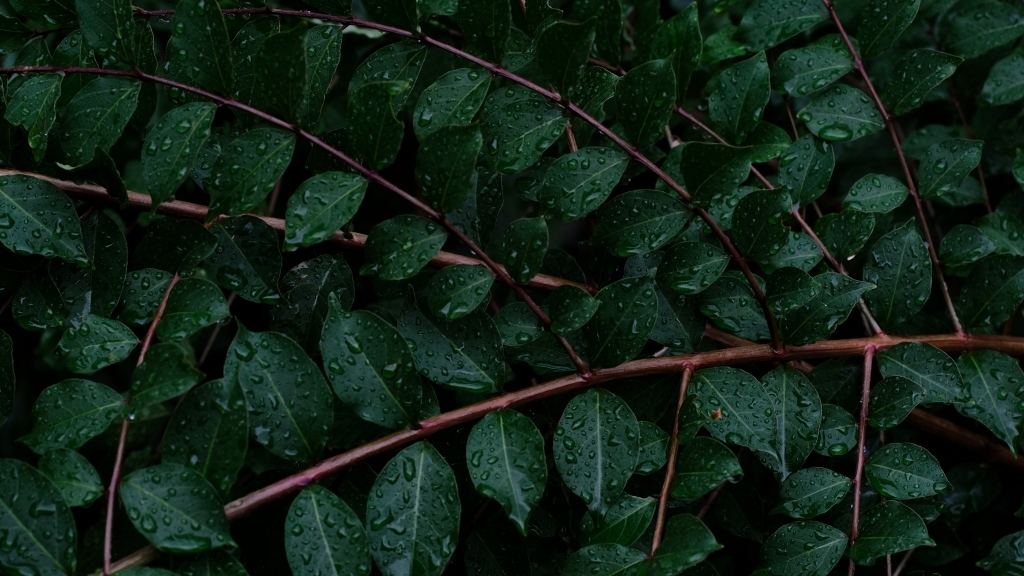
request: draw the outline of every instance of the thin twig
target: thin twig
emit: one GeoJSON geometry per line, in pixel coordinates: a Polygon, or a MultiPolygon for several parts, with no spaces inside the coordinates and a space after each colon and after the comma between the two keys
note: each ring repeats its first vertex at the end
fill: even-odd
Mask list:
{"type": "Polygon", "coordinates": [[[578,151],[578,148],[574,133],[571,122],[566,122],[565,128],[564,130],[568,147],[570,152],[574,152],[578,151]]]}
{"type": "MultiPolygon", "coordinates": [[[[873,361],[875,350],[875,346],[870,345],[864,348],[863,377],[859,423],[859,432],[857,448],[857,460],[854,481],[854,493],[852,523],[849,540],[852,547],[858,536],[861,502],[862,485],[865,462],[865,447],[868,410],[873,361]]],[[[855,570],[855,565],[851,557],[848,575],[853,576],[855,570]]]]}
{"type": "Polygon", "coordinates": [[[697,518],[703,519],[705,515],[709,512],[714,503],[724,489],[728,481],[724,481],[717,486],[713,492],[711,492],[697,515],[697,518]]]}
{"type": "MultiPolygon", "coordinates": [[[[965,131],[965,134],[969,140],[974,138],[972,129],[964,113],[960,102],[956,95],[955,88],[955,82],[951,79],[947,82],[949,91],[950,99],[953,104],[965,131]]],[[[980,185],[983,193],[984,204],[988,213],[993,211],[989,196],[986,180],[980,161],[976,169],[980,185]]]]}
{"type": "Polygon", "coordinates": [[[663,534],[668,502],[675,471],[678,454],[679,417],[686,398],[688,386],[693,372],[693,364],[686,364],[682,373],[668,449],[668,459],[666,464],[664,477],[658,505],[651,548],[649,557],[653,558],[662,538],[663,534]]]}

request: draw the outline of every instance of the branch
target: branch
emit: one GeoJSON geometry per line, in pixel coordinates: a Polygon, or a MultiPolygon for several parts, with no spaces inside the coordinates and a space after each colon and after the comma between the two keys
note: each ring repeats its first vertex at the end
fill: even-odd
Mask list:
{"type": "Polygon", "coordinates": [[[888,132],[892,141],[903,172],[910,193],[915,203],[919,221],[923,233],[946,306],[950,318],[957,333],[964,333],[952,302],[924,211],[922,202],[911,174],[909,165],[901,146],[892,117],[879,96],[867,72],[862,59],[855,49],[849,36],[846,32],[831,0],[822,0],[839,32],[849,53],[854,60],[855,66],[864,82],[875,105],[881,114],[888,132]]]}
{"type": "Polygon", "coordinates": [[[662,538],[663,534],[668,501],[675,471],[678,454],[679,416],[685,401],[688,387],[693,371],[693,364],[686,364],[681,377],[680,388],[673,420],[673,426],[668,447],[668,455],[662,488],[660,494],[651,548],[649,558],[653,558],[662,538]]]}
{"type": "MultiPolygon", "coordinates": [[[[852,547],[858,536],[863,474],[865,463],[865,446],[872,366],[875,350],[874,346],[869,345],[864,348],[863,378],[859,424],[859,432],[857,448],[857,460],[854,481],[854,495],[851,530],[849,540],[852,547]]],[[[848,575],[853,576],[855,569],[855,565],[851,557],[848,575]]]]}

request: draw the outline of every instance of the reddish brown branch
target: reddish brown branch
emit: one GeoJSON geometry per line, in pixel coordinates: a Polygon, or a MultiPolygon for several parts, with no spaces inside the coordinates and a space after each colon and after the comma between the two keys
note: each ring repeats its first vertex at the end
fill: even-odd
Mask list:
{"type": "MultiPolygon", "coordinates": [[[[862,485],[865,462],[865,448],[868,410],[873,361],[876,346],[868,345],[864,349],[863,375],[861,401],[862,402],[859,419],[859,433],[857,447],[857,460],[854,481],[854,497],[851,529],[849,538],[851,547],[855,542],[858,535],[861,503],[862,485]]],[[[851,557],[849,568],[849,576],[854,575],[855,565],[851,557]]]]}
{"type": "Polygon", "coordinates": [[[683,369],[670,438],[668,449],[668,455],[662,488],[660,493],[651,548],[649,557],[653,558],[662,538],[663,534],[668,502],[675,471],[678,454],[679,417],[686,398],[688,386],[693,372],[693,364],[686,364],[683,369]]]}

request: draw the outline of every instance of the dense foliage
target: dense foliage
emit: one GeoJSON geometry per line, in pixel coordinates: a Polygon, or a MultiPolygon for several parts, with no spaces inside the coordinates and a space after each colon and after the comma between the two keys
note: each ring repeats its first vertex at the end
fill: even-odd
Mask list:
{"type": "Polygon", "coordinates": [[[1018,361],[1024,347],[1024,4],[1016,0],[365,0],[295,0],[267,6],[248,0],[0,0],[3,104],[0,157],[0,573],[16,575],[369,575],[608,576],[1024,573],[1024,458],[1024,376],[1018,361]]]}

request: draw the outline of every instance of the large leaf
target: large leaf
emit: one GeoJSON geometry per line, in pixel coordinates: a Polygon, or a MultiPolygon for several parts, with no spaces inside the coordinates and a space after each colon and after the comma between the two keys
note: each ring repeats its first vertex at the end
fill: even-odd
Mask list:
{"type": "Polygon", "coordinates": [[[233,86],[231,51],[227,28],[219,5],[210,5],[204,0],[181,0],[172,19],[173,34],[167,48],[168,57],[164,69],[169,77],[189,85],[223,95],[231,95],[233,86]]]}
{"type": "Polygon", "coordinates": [[[372,275],[384,280],[401,280],[412,277],[424,267],[439,251],[447,236],[442,228],[433,222],[421,217],[410,215],[403,215],[384,221],[373,228],[366,240],[365,262],[360,270],[362,275],[372,275]]]}
{"type": "Polygon", "coordinates": [[[179,281],[171,291],[161,320],[156,329],[157,336],[164,340],[185,339],[204,328],[227,318],[230,314],[226,300],[221,290],[210,281],[195,276],[179,281]]]}
{"type": "Polygon", "coordinates": [[[924,391],[924,402],[950,403],[965,400],[967,393],[957,365],[945,352],[927,343],[905,342],[882,351],[876,356],[882,377],[902,377],[917,383],[924,391]]]}
{"type": "Polygon", "coordinates": [[[490,84],[491,76],[475,69],[461,68],[447,72],[432,84],[423,90],[416,104],[413,114],[413,126],[418,138],[423,138],[435,131],[447,126],[457,126],[469,124],[484,102],[490,84]]]}
{"type": "Polygon", "coordinates": [[[932,285],[932,266],[927,247],[916,230],[915,221],[911,220],[880,238],[872,248],[864,267],[863,279],[875,285],[875,289],[865,293],[865,299],[873,314],[883,329],[889,329],[912,317],[922,309],[930,294],[932,285]]]}
{"type": "Polygon", "coordinates": [[[868,459],[865,469],[865,475],[874,489],[887,498],[900,500],[923,498],[951,490],[951,485],[934,456],[924,448],[910,443],[890,443],[880,449],[868,459]]]}
{"type": "Polygon", "coordinates": [[[673,291],[683,294],[697,294],[709,287],[724,271],[730,260],[729,256],[722,250],[710,244],[699,242],[680,242],[670,246],[658,268],[657,277],[659,282],[673,291]]]}
{"type": "Polygon", "coordinates": [[[749,448],[777,460],[779,453],[777,449],[777,421],[776,408],[772,397],[761,383],[750,374],[735,368],[717,367],[700,370],[694,373],[690,386],[690,394],[699,413],[711,419],[705,426],[712,436],[725,442],[749,448]]]}
{"type": "Polygon", "coordinates": [[[250,210],[262,201],[285,171],[291,159],[295,141],[294,136],[275,128],[258,128],[244,133],[227,145],[214,163],[206,190],[211,198],[209,217],[221,214],[239,214],[250,210]]]}
{"type": "Polygon", "coordinates": [[[845,141],[852,140],[878,132],[884,127],[884,120],[869,97],[858,89],[841,84],[836,84],[816,95],[797,115],[800,120],[804,121],[810,131],[819,138],[830,141],[845,141]]]}
{"type": "MultiPolygon", "coordinates": [[[[78,14],[78,22],[82,30],[82,34],[87,43],[100,55],[100,62],[104,67],[131,68],[134,43],[133,9],[130,0],[105,0],[98,2],[90,2],[86,0],[76,0],[73,4],[73,12],[78,14]]],[[[65,5],[65,9],[71,8],[70,2],[65,5]]]]}
{"type": "Polygon", "coordinates": [[[855,280],[837,273],[827,272],[815,277],[822,287],[818,294],[805,304],[780,318],[780,327],[785,336],[786,344],[797,345],[808,344],[828,337],[848,316],[862,294],[874,288],[872,284],[855,280]]]}
{"type": "Polygon", "coordinates": [[[294,576],[318,576],[350,574],[368,574],[371,566],[368,542],[362,520],[343,500],[325,488],[315,485],[304,489],[291,503],[285,522],[284,543],[288,562],[294,576]]]}
{"type": "Polygon", "coordinates": [[[325,172],[311,177],[301,184],[289,198],[286,213],[285,250],[291,250],[312,245],[328,239],[343,225],[352,219],[364,198],[367,186],[366,180],[359,176],[344,172],[325,172]]]}
{"type": "Polygon", "coordinates": [[[968,275],[957,303],[957,314],[966,329],[992,333],[1009,319],[1024,298],[1024,256],[1004,254],[988,256],[975,264],[968,275]]]}
{"type": "Polygon", "coordinates": [[[83,242],[80,223],[72,203],[62,192],[49,182],[22,175],[0,177],[0,243],[20,255],[38,254],[47,257],[59,257],[83,266],[90,264],[83,242]]]}
{"type": "Polygon", "coordinates": [[[454,552],[458,536],[461,505],[454,475],[450,466],[430,444],[419,442],[401,451],[384,466],[370,491],[366,512],[370,552],[384,576],[402,576],[415,573],[425,576],[440,576],[454,552]]]}
{"type": "Polygon", "coordinates": [[[678,197],[653,190],[635,190],[618,196],[601,206],[596,215],[595,230],[592,242],[604,246],[613,254],[623,257],[646,253],[664,246],[684,227],[689,216],[689,211],[678,197]]]}
{"type": "Polygon", "coordinates": [[[653,280],[648,278],[624,278],[603,288],[596,296],[600,306],[589,324],[586,333],[586,347],[591,363],[596,367],[611,367],[632,359],[639,353],[653,329],[658,312],[658,302],[653,280]]]}
{"type": "Polygon", "coordinates": [[[992,350],[978,350],[963,354],[956,363],[967,387],[968,400],[956,403],[956,407],[959,412],[982,423],[1009,446],[1011,451],[1015,451],[1015,439],[1020,432],[1023,415],[1019,407],[1022,400],[1020,390],[1024,382],[1024,373],[1015,359],[992,350]]]}
{"type": "Polygon", "coordinates": [[[667,122],[675,101],[676,88],[674,71],[671,60],[654,60],[635,67],[618,82],[615,88],[615,102],[617,110],[621,111],[618,118],[629,141],[637,148],[645,148],[662,137],[663,128],[667,122]]]}
{"type": "Polygon", "coordinates": [[[919,515],[906,505],[896,501],[888,501],[874,506],[863,513],[858,538],[850,549],[850,558],[859,565],[872,565],[880,557],[896,553],[920,546],[933,546],[934,542],[929,538],[927,527],[919,515]]]}
{"type": "Polygon", "coordinates": [[[817,392],[809,380],[800,372],[788,366],[784,366],[772,370],[760,379],[773,404],[776,422],[774,443],[778,458],[768,460],[769,466],[776,470],[783,479],[801,468],[805,459],[810,455],[816,445],[821,419],[821,402],[817,392]]]}
{"type": "Polygon", "coordinates": [[[104,492],[104,485],[98,473],[89,461],[83,456],[77,452],[65,449],[57,449],[46,452],[39,460],[38,467],[40,472],[44,475],[57,487],[68,506],[75,507],[85,507],[102,496],[104,492]]]}
{"type": "Polygon", "coordinates": [[[627,168],[628,156],[617,149],[601,147],[587,147],[561,156],[548,168],[543,184],[537,198],[545,210],[567,221],[585,216],[605,202],[627,168]]]}
{"type": "Polygon", "coordinates": [[[1024,98],[1024,55],[1018,52],[1010,55],[996,63],[991,69],[983,87],[980,97],[983,101],[993,105],[1004,105],[1014,103],[1024,98]]]}
{"type": "Polygon", "coordinates": [[[268,35],[259,46],[254,57],[255,63],[255,95],[259,108],[290,123],[297,124],[304,115],[307,95],[306,32],[299,27],[268,35]]]}
{"type": "Polygon", "coordinates": [[[709,112],[711,120],[719,129],[725,139],[735,143],[742,143],[760,121],[771,92],[769,70],[765,54],[761,52],[751,58],[733,65],[722,72],[709,96],[709,112]]]}
{"type": "Polygon", "coordinates": [[[482,158],[501,174],[510,174],[528,167],[538,160],[541,156],[563,133],[566,121],[559,107],[525,87],[514,86],[506,89],[494,91],[484,103],[480,119],[482,138],[486,144],[482,158]]]}
{"type": "Polygon", "coordinates": [[[952,51],[966,58],[974,58],[996,47],[1009,43],[1024,34],[1024,7],[994,0],[988,0],[970,4],[959,4],[943,18],[945,26],[942,36],[943,45],[952,51]]]}
{"type": "Polygon", "coordinates": [[[42,474],[24,462],[12,459],[0,459],[0,527],[9,546],[0,547],[0,564],[6,568],[22,568],[40,576],[61,576],[74,573],[77,563],[77,534],[75,521],[58,488],[42,474]]]}
{"type": "Polygon", "coordinates": [[[61,142],[68,164],[74,167],[84,166],[94,159],[97,150],[106,154],[120,137],[137,106],[141,84],[137,81],[114,77],[100,77],[93,80],[79,91],[63,111],[60,130],[61,142]]]}
{"type": "Polygon", "coordinates": [[[846,548],[848,536],[834,527],[815,521],[800,521],[785,525],[770,536],[761,549],[759,566],[753,575],[760,576],[826,576],[839,562],[846,548]]]}
{"type": "Polygon", "coordinates": [[[142,162],[144,179],[155,206],[174,199],[175,192],[184,181],[195,162],[203,145],[209,138],[216,107],[208,103],[192,103],[170,110],[160,119],[149,133],[143,146],[142,162]]]}
{"type": "MultiPolygon", "coordinates": [[[[900,59],[889,79],[886,94],[887,104],[894,114],[901,115],[919,106],[934,88],[953,75],[963,58],[928,49],[917,49],[909,52],[900,59]]],[[[897,1],[886,4],[898,5],[897,1]]]]}

